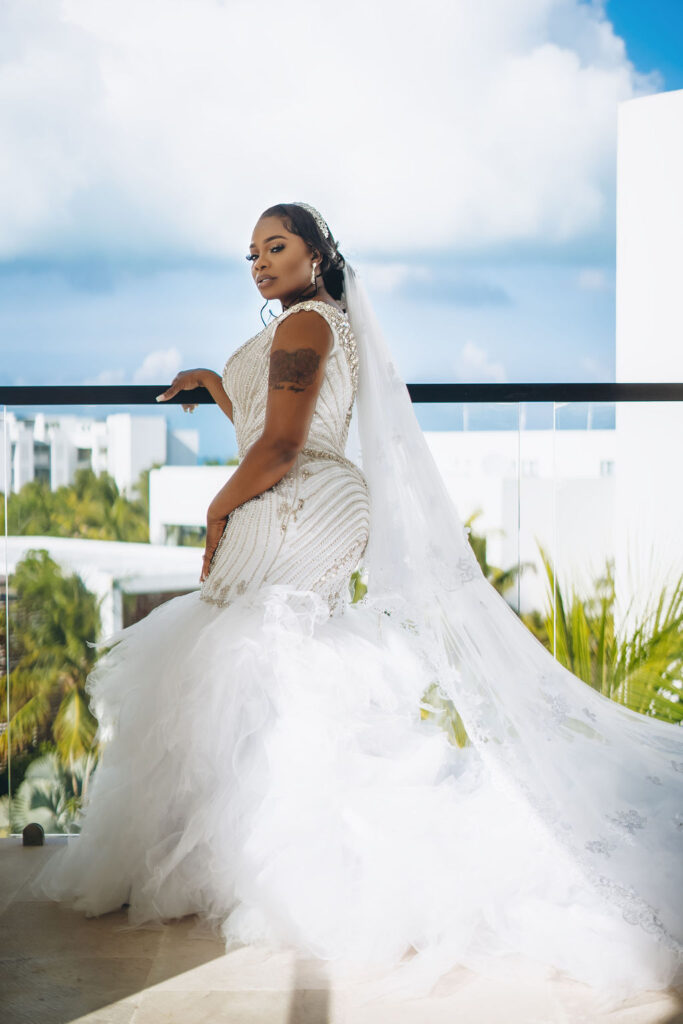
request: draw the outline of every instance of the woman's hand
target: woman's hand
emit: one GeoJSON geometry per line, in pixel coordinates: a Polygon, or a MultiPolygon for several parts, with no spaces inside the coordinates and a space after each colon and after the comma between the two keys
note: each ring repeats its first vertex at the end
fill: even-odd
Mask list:
{"type": "Polygon", "coordinates": [[[205,547],[200,578],[200,583],[204,582],[208,576],[211,562],[216,549],[224,531],[227,521],[227,517],[217,518],[212,515],[210,510],[207,516],[207,527],[205,547]]]}
{"type": "MultiPolygon", "coordinates": [[[[167,401],[179,392],[183,390],[190,390],[200,387],[205,387],[206,374],[212,372],[202,368],[190,369],[192,370],[181,371],[176,375],[168,389],[160,394],[156,396],[156,402],[167,401]]],[[[183,403],[182,407],[184,411],[193,412],[197,404],[183,403]]]]}

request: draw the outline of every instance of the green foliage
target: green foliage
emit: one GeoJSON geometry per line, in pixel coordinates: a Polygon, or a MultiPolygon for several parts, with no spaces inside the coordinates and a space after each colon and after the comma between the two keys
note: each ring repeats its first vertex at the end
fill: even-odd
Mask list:
{"type": "Polygon", "coordinates": [[[0,837],[5,837],[11,834],[10,817],[10,801],[8,795],[3,795],[0,799],[0,837]]]}
{"type": "Polygon", "coordinates": [[[206,526],[171,525],[166,528],[166,543],[177,546],[204,547],[206,543],[206,526]]]}
{"type": "MultiPolygon", "coordinates": [[[[555,611],[553,611],[553,566],[544,549],[539,545],[548,581],[548,607],[544,623],[548,649],[552,651],[554,637],[556,658],[577,676],[604,695],[640,713],[678,724],[683,723],[683,574],[672,588],[664,587],[648,604],[628,636],[618,637],[615,630],[615,586],[613,562],[608,561],[604,575],[596,580],[594,593],[586,599],[580,598],[573,587],[568,599],[555,579],[555,611]]],[[[624,616],[628,621],[632,601],[624,616]]]]}
{"type": "Polygon", "coordinates": [[[445,731],[450,743],[461,748],[471,744],[463,722],[453,702],[441,691],[438,682],[434,682],[428,688],[423,695],[420,707],[421,719],[431,718],[445,731]]]}
{"type": "Polygon", "coordinates": [[[487,553],[487,536],[483,534],[477,534],[472,530],[471,525],[482,513],[482,509],[476,509],[464,523],[465,527],[470,527],[469,542],[481,569],[488,582],[502,595],[509,590],[525,570],[530,569],[535,572],[535,564],[531,561],[516,563],[506,569],[499,568],[488,562],[487,553]]]}
{"type": "MultiPolygon", "coordinates": [[[[46,740],[52,742],[61,761],[71,770],[77,760],[93,752],[97,724],[89,709],[84,684],[97,658],[96,651],[86,642],[96,640],[100,628],[99,603],[77,574],[65,575],[44,549],[30,550],[17,565],[10,583],[17,597],[10,605],[11,666],[10,681],[10,727],[0,735],[0,762],[7,762],[7,736],[11,736],[11,755],[33,749],[46,740]]],[[[0,708],[7,705],[7,674],[0,679],[0,708]]],[[[0,626],[2,645],[5,650],[4,621],[0,626]]]]}
{"type": "Polygon", "coordinates": [[[233,456],[227,459],[221,459],[213,457],[209,458],[205,458],[201,461],[203,465],[216,466],[237,466],[240,461],[238,456],[233,456]]]}
{"type": "Polygon", "coordinates": [[[152,469],[156,469],[161,467],[163,463],[156,462],[152,466],[141,471],[136,482],[133,486],[133,490],[137,495],[136,501],[132,503],[144,518],[145,522],[149,523],[149,483],[150,473],[152,469]]]}
{"type": "Polygon", "coordinates": [[[71,833],[80,831],[78,817],[94,764],[94,758],[92,754],[77,759],[67,768],[55,752],[44,755],[32,761],[23,780],[9,806],[9,824],[13,832],[20,832],[28,823],[35,822],[41,825],[46,833],[71,833]]]}
{"type": "Polygon", "coordinates": [[[361,571],[356,570],[351,576],[349,582],[349,590],[351,598],[351,603],[356,603],[362,599],[367,592],[367,586],[362,577],[361,571]]]}
{"type": "MultiPolygon", "coordinates": [[[[8,496],[8,534],[13,535],[36,535],[137,542],[149,542],[148,518],[149,512],[149,470],[143,471],[135,487],[139,496],[133,501],[120,494],[113,478],[105,472],[97,476],[89,467],[76,470],[73,484],[51,491],[48,484],[40,481],[27,482],[19,492],[8,496]]],[[[4,531],[4,502],[0,502],[0,528],[4,531]]]]}
{"type": "MultiPolygon", "coordinates": [[[[56,746],[53,741],[48,739],[31,746],[23,750],[14,750],[12,754],[11,767],[11,784],[15,793],[23,779],[30,764],[36,757],[54,751],[56,746]]],[[[0,792],[4,797],[8,792],[8,774],[0,772],[0,792]]]]}
{"type": "MultiPolygon", "coordinates": [[[[546,610],[520,614],[521,620],[559,661],[579,678],[604,695],[640,713],[676,724],[683,723],[683,574],[671,591],[664,586],[627,637],[618,638],[615,633],[615,586],[613,562],[607,561],[604,575],[594,581],[594,594],[582,600],[573,589],[567,601],[555,579],[555,614],[553,610],[553,565],[540,543],[539,548],[548,580],[548,604],[546,610]]],[[[424,694],[421,709],[422,718],[434,718],[446,732],[451,742],[462,747],[470,742],[457,709],[434,682],[424,694]]],[[[518,574],[534,563],[527,563],[504,570],[489,565],[486,555],[486,538],[470,532],[469,540],[484,575],[501,594],[511,586],[518,574]]],[[[468,526],[479,514],[478,510],[466,521],[468,526]]]]}

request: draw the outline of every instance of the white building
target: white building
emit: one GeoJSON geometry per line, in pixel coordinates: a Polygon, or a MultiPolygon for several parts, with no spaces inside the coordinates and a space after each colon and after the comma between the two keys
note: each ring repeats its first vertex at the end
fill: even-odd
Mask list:
{"type": "Polygon", "coordinates": [[[523,611],[545,607],[548,582],[541,554],[541,546],[553,562],[563,591],[575,587],[579,593],[590,594],[595,578],[604,573],[606,560],[614,557],[614,502],[616,437],[613,430],[562,430],[426,432],[426,439],[461,519],[466,522],[477,510],[482,512],[472,521],[472,532],[487,536],[487,562],[503,569],[525,562],[534,566],[523,571],[518,586],[505,593],[509,603],[523,611]]]}
{"type": "Polygon", "coordinates": [[[164,466],[151,471],[149,479],[149,513],[150,543],[155,544],[167,544],[173,527],[201,528],[206,526],[206,512],[211,501],[230,477],[235,466],[164,466]]]}
{"type": "Polygon", "coordinates": [[[81,577],[87,588],[101,600],[100,615],[103,637],[124,625],[122,607],[124,594],[137,594],[154,595],[188,591],[198,588],[204,549],[192,547],[161,547],[150,544],[26,535],[7,537],[7,564],[3,556],[0,572],[3,584],[6,570],[11,578],[19,561],[32,549],[45,549],[51,558],[59,564],[65,574],[76,573],[81,577]]]}
{"type": "MultiPolygon", "coordinates": [[[[683,382],[683,305],[680,298],[683,280],[683,89],[620,103],[618,113],[617,203],[616,377],[618,382],[683,382]]],[[[617,406],[616,426],[619,472],[616,479],[617,537],[617,597],[624,617],[630,602],[633,617],[660,590],[664,581],[673,582],[683,571],[683,544],[681,537],[683,498],[683,402],[625,403],[617,406]]]]}
{"type": "Polygon", "coordinates": [[[67,414],[37,413],[34,417],[19,418],[12,410],[6,413],[6,431],[0,432],[0,491],[7,475],[9,492],[18,492],[26,482],[43,479],[54,490],[63,485],[71,484],[78,469],[89,466],[97,475],[106,470],[115,480],[120,492],[130,494],[141,472],[155,464],[196,465],[199,445],[199,432],[193,429],[170,430],[163,415],[135,415],[120,413],[109,415],[104,419],[67,414]]]}

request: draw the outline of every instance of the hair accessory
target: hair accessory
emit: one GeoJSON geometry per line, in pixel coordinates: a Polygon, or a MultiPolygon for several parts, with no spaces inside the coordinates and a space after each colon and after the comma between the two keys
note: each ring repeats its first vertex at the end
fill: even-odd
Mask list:
{"type": "Polygon", "coordinates": [[[321,214],[313,207],[308,204],[301,202],[295,202],[291,205],[296,205],[305,209],[313,216],[324,238],[330,238],[331,234],[328,226],[321,214]]]}

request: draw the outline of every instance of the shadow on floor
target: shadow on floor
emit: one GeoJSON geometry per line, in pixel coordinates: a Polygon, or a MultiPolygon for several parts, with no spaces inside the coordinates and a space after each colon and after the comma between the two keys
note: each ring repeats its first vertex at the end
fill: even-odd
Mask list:
{"type": "MultiPolygon", "coordinates": [[[[189,939],[190,919],[154,929],[126,930],[126,911],[113,912],[98,918],[87,919],[81,914],[51,903],[15,901],[8,906],[0,918],[0,1018],[4,1024],[37,1020],[44,1024],[64,1024],[142,993],[150,986],[187,973],[225,954],[223,944],[217,941],[189,939]]],[[[131,1017],[135,1007],[131,1003],[131,1017]]]]}
{"type": "Polygon", "coordinates": [[[297,959],[295,966],[287,1024],[328,1024],[331,1020],[330,997],[330,984],[325,963],[306,960],[305,964],[297,959]]]}

